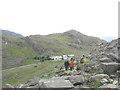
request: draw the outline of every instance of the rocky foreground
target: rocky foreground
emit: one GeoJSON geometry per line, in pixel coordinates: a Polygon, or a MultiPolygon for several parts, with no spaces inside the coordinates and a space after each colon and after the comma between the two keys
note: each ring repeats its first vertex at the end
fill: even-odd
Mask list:
{"type": "MultiPolygon", "coordinates": [[[[120,63],[119,54],[118,56],[120,49],[120,45],[118,42],[120,39],[116,40],[111,41],[113,42],[103,44],[103,43],[100,44],[96,46],[94,50],[88,56],[87,60],[87,64],[84,66],[84,72],[81,72],[81,67],[83,67],[81,64],[76,65],[73,71],[67,70],[69,71],[65,71],[64,68],[64,66],[56,66],[54,70],[50,71],[54,73],[55,74],[49,74],[49,73],[39,77],[37,77],[28,81],[24,84],[22,84],[16,87],[15,88],[36,88],[40,89],[49,88],[63,88],[67,89],[72,90],[76,88],[111,88],[115,89],[119,88],[120,82],[119,84],[120,78],[120,73],[119,69],[120,67],[120,63]]],[[[14,88],[13,86],[12,86],[8,84],[3,88],[14,88]]]]}

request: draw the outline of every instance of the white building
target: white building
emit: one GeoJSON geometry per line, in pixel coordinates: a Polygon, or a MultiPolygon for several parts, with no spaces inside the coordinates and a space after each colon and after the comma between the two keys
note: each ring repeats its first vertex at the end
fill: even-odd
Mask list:
{"type": "Polygon", "coordinates": [[[68,56],[66,55],[62,55],[62,59],[64,60],[68,59],[68,56]]]}
{"type": "Polygon", "coordinates": [[[51,56],[50,58],[53,60],[62,60],[62,56],[51,56]]]}

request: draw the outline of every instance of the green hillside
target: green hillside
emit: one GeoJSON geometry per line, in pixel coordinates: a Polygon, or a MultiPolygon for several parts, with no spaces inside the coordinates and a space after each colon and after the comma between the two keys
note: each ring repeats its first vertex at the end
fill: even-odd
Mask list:
{"type": "Polygon", "coordinates": [[[83,54],[88,54],[95,45],[100,43],[101,42],[105,42],[105,41],[98,39],[100,38],[88,36],[80,33],[80,32],[73,30],[71,30],[63,33],[59,33],[47,35],[32,35],[25,37],[18,38],[11,36],[8,34],[4,34],[2,35],[3,53],[3,59],[2,57],[3,65],[3,69],[6,68],[15,67],[13,66],[18,66],[26,64],[34,63],[39,62],[39,61],[32,59],[36,56],[47,56],[62,55],[67,54],[65,55],[71,54],[75,54],[73,55],[79,56],[83,54]]]}
{"type": "Polygon", "coordinates": [[[42,64],[37,64],[37,67],[33,67],[36,65],[32,65],[23,67],[19,67],[12,70],[7,70],[3,71],[3,76],[2,74],[3,82],[3,86],[8,83],[12,85],[17,86],[22,83],[24,83],[29,80],[35,78],[36,77],[40,78],[38,77],[41,76],[47,73],[53,74],[53,72],[51,72],[55,67],[56,66],[65,64],[64,63],[64,61],[47,61],[42,64]]]}
{"type": "MultiPolygon", "coordinates": [[[[33,56],[38,55],[32,48],[30,45],[29,45],[23,40],[19,38],[15,38],[8,35],[3,35],[2,38],[2,65],[3,69],[6,68],[16,66],[18,66],[23,65],[28,63],[26,62],[30,62],[33,57],[33,56]]],[[[33,63],[33,60],[32,61],[33,63]]]]}

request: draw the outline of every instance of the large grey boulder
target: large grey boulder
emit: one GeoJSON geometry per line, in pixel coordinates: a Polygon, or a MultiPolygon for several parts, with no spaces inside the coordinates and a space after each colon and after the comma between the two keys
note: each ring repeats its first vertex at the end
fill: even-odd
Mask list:
{"type": "Polygon", "coordinates": [[[89,63],[84,65],[87,67],[90,67],[95,66],[95,63],[89,63]]]}
{"type": "Polygon", "coordinates": [[[58,78],[53,78],[55,79],[51,78],[53,79],[40,80],[39,82],[40,84],[40,88],[65,88],[69,89],[74,88],[73,84],[68,80],[66,80],[58,78]]]}
{"type": "Polygon", "coordinates": [[[25,84],[27,84],[29,86],[34,86],[38,84],[39,83],[39,79],[32,79],[28,80],[25,84]]]}
{"type": "Polygon", "coordinates": [[[118,85],[118,79],[117,79],[113,81],[114,86],[115,85],[118,85]]]}
{"type": "Polygon", "coordinates": [[[104,85],[99,87],[100,88],[118,88],[118,86],[113,84],[108,84],[104,85]]]}
{"type": "Polygon", "coordinates": [[[70,76],[69,79],[72,84],[77,85],[81,84],[85,82],[85,80],[84,76],[80,75],[76,75],[74,76],[70,76]]]}
{"type": "Polygon", "coordinates": [[[101,67],[102,70],[106,73],[113,73],[117,71],[118,70],[118,66],[119,64],[115,62],[112,62],[108,63],[101,63],[100,67],[101,67]]]}
{"type": "Polygon", "coordinates": [[[108,59],[109,58],[114,62],[120,62],[120,60],[118,56],[118,54],[117,54],[109,53],[111,54],[107,54],[108,59]]]}
{"type": "Polygon", "coordinates": [[[110,58],[105,57],[103,58],[102,58],[98,61],[103,62],[113,62],[110,58]]]}
{"type": "Polygon", "coordinates": [[[2,88],[15,88],[15,87],[9,84],[7,84],[2,88]]]}
{"type": "Polygon", "coordinates": [[[88,80],[91,82],[98,81],[99,82],[104,79],[110,80],[108,79],[110,79],[108,75],[106,74],[98,74],[93,76],[88,80]]]}

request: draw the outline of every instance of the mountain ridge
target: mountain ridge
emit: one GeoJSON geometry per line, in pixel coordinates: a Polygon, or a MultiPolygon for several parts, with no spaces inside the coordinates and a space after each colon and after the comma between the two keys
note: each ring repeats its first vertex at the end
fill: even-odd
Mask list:
{"type": "Polygon", "coordinates": [[[80,32],[73,30],[68,31],[63,33],[59,33],[46,35],[32,35],[24,37],[18,38],[16,38],[8,34],[7,36],[3,34],[2,36],[3,52],[3,68],[9,67],[22,65],[26,63],[31,63],[35,60],[33,58],[36,56],[40,56],[40,57],[44,56],[48,56],[63,55],[73,54],[77,56],[81,56],[80,55],[89,53],[94,46],[102,42],[106,42],[102,40],[101,39],[89,36],[80,33],[80,32]]]}
{"type": "Polygon", "coordinates": [[[2,31],[2,35],[3,34],[9,35],[13,37],[18,38],[24,37],[24,36],[18,33],[13,32],[8,30],[4,30],[0,29],[2,31]]]}

